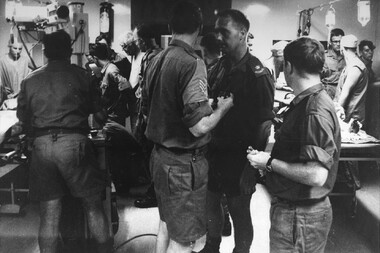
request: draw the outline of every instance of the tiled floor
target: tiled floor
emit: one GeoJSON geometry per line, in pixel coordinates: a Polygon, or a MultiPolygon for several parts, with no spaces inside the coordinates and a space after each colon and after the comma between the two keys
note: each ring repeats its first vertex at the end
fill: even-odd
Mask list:
{"type": "MultiPolygon", "coordinates": [[[[155,235],[157,230],[159,218],[157,208],[143,209],[138,209],[133,206],[134,197],[128,197],[118,198],[119,224],[119,229],[115,237],[115,252],[120,253],[124,252],[133,253],[148,253],[153,252],[155,240],[155,235]],[[146,234],[145,236],[139,237],[128,242],[127,241],[136,236],[146,234]]],[[[34,204],[28,204],[24,209],[25,214],[20,216],[0,216],[0,253],[38,253],[37,239],[38,225],[38,207],[34,204]]],[[[352,224],[352,220],[346,215],[348,206],[343,200],[333,200],[332,201],[334,209],[334,221],[330,234],[326,251],[328,253],[374,253],[366,239],[354,231],[352,224]]],[[[269,200],[267,192],[261,185],[257,185],[257,192],[253,195],[251,205],[251,210],[255,232],[254,240],[251,248],[251,252],[265,253],[269,252],[268,235],[269,225],[269,200]]],[[[221,246],[221,253],[228,253],[232,252],[233,246],[233,235],[223,238],[221,246]]],[[[195,251],[200,250],[204,241],[203,237],[197,244],[195,251]]],[[[133,189],[132,194],[135,195],[141,193],[145,189],[133,189]]]]}

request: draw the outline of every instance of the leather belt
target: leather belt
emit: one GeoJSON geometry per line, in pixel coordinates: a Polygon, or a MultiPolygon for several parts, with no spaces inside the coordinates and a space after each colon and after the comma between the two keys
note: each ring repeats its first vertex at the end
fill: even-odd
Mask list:
{"type": "Polygon", "coordinates": [[[207,151],[207,145],[205,145],[201,147],[193,149],[186,149],[174,147],[170,147],[170,148],[164,146],[160,144],[155,143],[155,147],[165,149],[173,153],[178,155],[187,154],[197,155],[200,154],[205,154],[207,151]]]}
{"type": "Polygon", "coordinates": [[[88,133],[89,132],[83,129],[78,129],[60,128],[50,128],[48,129],[34,129],[34,136],[37,137],[43,136],[45,135],[49,135],[66,134],[78,134],[87,135],[88,133]]]}
{"type": "Polygon", "coordinates": [[[291,205],[304,206],[314,205],[315,204],[323,201],[327,198],[325,197],[318,199],[314,199],[296,200],[289,200],[277,197],[274,197],[276,201],[277,200],[279,202],[291,205]]]}

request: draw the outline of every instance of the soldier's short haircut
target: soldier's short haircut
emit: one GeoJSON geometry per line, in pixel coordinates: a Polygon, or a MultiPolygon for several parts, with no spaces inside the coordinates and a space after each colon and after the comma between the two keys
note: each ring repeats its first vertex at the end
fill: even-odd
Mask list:
{"type": "Polygon", "coordinates": [[[169,23],[170,28],[174,34],[190,34],[194,33],[197,29],[201,27],[203,23],[203,19],[201,10],[199,6],[193,2],[187,1],[178,1],[173,7],[170,14],[169,23]]]}
{"type": "Polygon", "coordinates": [[[246,16],[240,11],[235,9],[227,9],[218,13],[217,16],[219,18],[231,18],[235,23],[241,27],[247,29],[245,30],[249,31],[250,25],[250,23],[246,16]]]}
{"type": "Polygon", "coordinates": [[[101,60],[105,60],[109,59],[109,53],[108,46],[106,44],[100,43],[96,43],[90,51],[90,55],[95,56],[101,60]]]}
{"type": "Polygon", "coordinates": [[[45,34],[43,38],[44,52],[45,56],[49,59],[55,60],[59,60],[66,59],[70,57],[72,52],[71,43],[71,39],[69,34],[62,30],[60,30],[49,34],[45,34]]]}
{"type": "Polygon", "coordinates": [[[339,28],[334,28],[336,29],[332,29],[330,33],[330,40],[331,40],[333,36],[344,36],[345,34],[343,30],[339,28]]]}
{"type": "Polygon", "coordinates": [[[320,73],[322,71],[324,63],[324,48],[322,44],[318,41],[314,39],[307,37],[302,37],[298,39],[291,42],[285,47],[284,51],[284,55],[285,65],[287,61],[292,64],[298,71],[314,74],[320,73]]]}

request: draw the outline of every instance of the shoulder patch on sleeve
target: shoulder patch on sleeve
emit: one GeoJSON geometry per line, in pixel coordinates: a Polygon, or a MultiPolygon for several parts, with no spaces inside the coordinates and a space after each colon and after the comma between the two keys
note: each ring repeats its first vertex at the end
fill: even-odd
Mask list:
{"type": "Polygon", "coordinates": [[[197,62],[196,73],[199,73],[194,76],[197,78],[198,82],[198,87],[195,87],[195,90],[199,89],[198,90],[207,96],[208,96],[208,90],[207,77],[207,73],[205,74],[204,70],[206,70],[206,67],[204,61],[201,59],[197,58],[197,62]]]}
{"type": "Polygon", "coordinates": [[[200,79],[199,82],[199,87],[200,91],[204,93],[206,96],[208,95],[207,90],[207,82],[204,81],[200,79]]]}
{"type": "Polygon", "coordinates": [[[260,60],[253,56],[251,57],[250,57],[248,62],[249,66],[255,75],[257,77],[268,74],[268,75],[270,74],[267,68],[266,69],[260,61],[260,60]]]}
{"type": "Polygon", "coordinates": [[[197,59],[196,62],[196,67],[193,75],[186,86],[184,91],[183,94],[183,98],[184,104],[188,104],[208,100],[208,94],[207,75],[206,68],[204,63],[202,59],[197,59]]]}
{"type": "Polygon", "coordinates": [[[257,65],[255,67],[255,72],[254,70],[255,74],[261,74],[264,70],[263,66],[257,65]]]}

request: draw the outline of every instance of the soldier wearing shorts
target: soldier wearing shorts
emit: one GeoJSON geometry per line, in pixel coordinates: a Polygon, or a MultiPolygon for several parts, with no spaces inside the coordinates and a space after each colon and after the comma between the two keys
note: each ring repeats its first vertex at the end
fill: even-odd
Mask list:
{"type": "Polygon", "coordinates": [[[148,66],[144,79],[142,103],[147,116],[147,128],[145,134],[154,144],[151,157],[150,168],[155,187],[160,217],[160,223],[156,246],[156,252],[191,252],[195,241],[203,236],[206,232],[206,199],[208,164],[205,156],[206,146],[210,139],[209,132],[233,105],[233,97],[224,98],[220,97],[216,108],[213,112],[208,100],[206,69],[204,62],[198,56],[192,47],[195,43],[202,26],[202,16],[200,8],[192,2],[181,1],[176,4],[171,12],[170,25],[173,37],[169,47],[157,55],[148,66]]]}
{"type": "Polygon", "coordinates": [[[18,101],[17,115],[20,121],[12,129],[13,134],[19,131],[24,130],[34,138],[30,169],[30,198],[40,202],[40,215],[39,246],[41,252],[56,252],[62,206],[61,198],[69,192],[75,197],[81,198],[87,217],[89,229],[96,242],[97,252],[111,252],[112,248],[108,223],[103,209],[101,195],[105,188],[107,180],[105,173],[99,170],[93,146],[87,137],[89,131],[88,120],[89,113],[93,113],[96,119],[105,120],[105,115],[95,94],[91,88],[90,81],[85,70],[70,64],[69,60],[72,52],[70,35],[63,31],[59,31],[50,34],[46,34],[43,40],[45,55],[48,59],[48,63],[25,78],[22,83],[18,101]]]}

